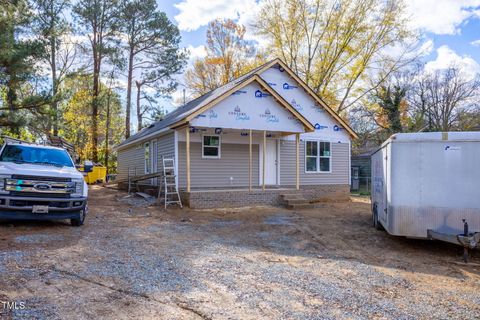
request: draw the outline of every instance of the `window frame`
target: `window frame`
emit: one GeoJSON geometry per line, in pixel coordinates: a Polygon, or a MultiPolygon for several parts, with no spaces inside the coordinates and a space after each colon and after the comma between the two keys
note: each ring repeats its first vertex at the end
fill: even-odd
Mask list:
{"type": "Polygon", "coordinates": [[[329,141],[314,139],[306,139],[304,145],[304,171],[306,174],[327,173],[332,173],[332,143],[333,142],[329,141]],[[315,142],[317,145],[317,155],[315,156],[307,156],[307,143],[310,142],[315,142]],[[311,170],[307,170],[307,158],[316,158],[316,166],[317,170],[313,171],[311,170]],[[329,147],[329,156],[322,156],[321,153],[320,144],[321,142],[326,143],[328,143],[329,147]],[[329,160],[329,170],[327,171],[322,171],[320,165],[320,159],[322,158],[328,158],[329,160]]]}
{"type": "Polygon", "coordinates": [[[151,172],[151,157],[150,142],[148,141],[143,144],[144,156],[144,170],[145,174],[150,174],[151,172]],[[148,151],[148,157],[147,154],[147,149],[148,151]]]}
{"type": "Polygon", "coordinates": [[[221,159],[221,143],[222,145],[221,139],[221,135],[217,134],[202,134],[202,151],[201,149],[203,159],[221,159]],[[218,145],[219,146],[211,146],[207,145],[207,146],[203,143],[205,142],[204,138],[207,137],[217,137],[219,142],[218,145]],[[205,155],[204,150],[205,147],[216,148],[218,148],[218,154],[217,156],[213,156],[205,155]]]}

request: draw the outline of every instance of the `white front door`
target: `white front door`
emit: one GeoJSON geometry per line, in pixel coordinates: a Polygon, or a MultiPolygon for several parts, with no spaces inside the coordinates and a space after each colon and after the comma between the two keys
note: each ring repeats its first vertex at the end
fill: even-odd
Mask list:
{"type": "Polygon", "coordinates": [[[265,185],[277,185],[277,167],[278,163],[277,158],[277,140],[267,140],[266,145],[266,151],[265,174],[265,185]]]}

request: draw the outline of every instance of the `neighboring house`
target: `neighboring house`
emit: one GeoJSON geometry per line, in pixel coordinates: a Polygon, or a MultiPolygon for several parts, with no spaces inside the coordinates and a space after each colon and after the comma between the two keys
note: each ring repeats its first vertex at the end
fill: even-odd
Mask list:
{"type": "MultiPolygon", "coordinates": [[[[300,193],[311,201],[347,197],[349,192],[351,139],[356,137],[355,132],[279,59],[275,59],[228,83],[192,101],[170,113],[163,119],[149,126],[116,146],[118,154],[118,181],[126,181],[129,176],[161,171],[161,157],[174,158],[178,179],[177,183],[185,203],[191,207],[230,207],[260,204],[280,204],[282,193],[300,193]]],[[[151,179],[150,184],[161,182],[151,179]]]]}
{"type": "Polygon", "coordinates": [[[360,191],[369,192],[371,184],[371,154],[376,151],[378,147],[376,148],[370,148],[369,150],[360,152],[355,154],[355,152],[351,157],[351,191],[360,191]]]}

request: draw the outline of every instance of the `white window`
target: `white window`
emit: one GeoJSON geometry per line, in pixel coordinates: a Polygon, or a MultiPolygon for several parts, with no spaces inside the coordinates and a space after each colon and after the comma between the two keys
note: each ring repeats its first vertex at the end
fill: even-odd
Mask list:
{"type": "Polygon", "coordinates": [[[220,158],[221,154],[221,145],[220,136],[218,135],[205,135],[203,136],[202,145],[202,157],[205,158],[220,158]]]}
{"type": "Polygon", "coordinates": [[[151,164],[150,161],[150,145],[147,141],[144,145],[145,167],[145,172],[146,174],[150,173],[151,164]]]}
{"type": "Polygon", "coordinates": [[[331,143],[322,141],[310,140],[305,141],[305,172],[331,172],[331,143]]]}

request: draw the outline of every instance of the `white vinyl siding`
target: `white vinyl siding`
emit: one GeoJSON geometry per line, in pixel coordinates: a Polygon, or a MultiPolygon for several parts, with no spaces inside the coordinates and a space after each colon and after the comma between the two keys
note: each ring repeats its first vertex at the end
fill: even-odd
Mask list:
{"type": "MultiPolygon", "coordinates": [[[[249,144],[222,143],[222,158],[214,160],[202,157],[202,142],[191,142],[190,147],[191,175],[191,188],[215,188],[238,187],[248,187],[249,183],[249,144]]],[[[186,143],[181,141],[179,144],[179,184],[180,188],[186,188],[186,143]]],[[[253,144],[252,147],[252,182],[253,186],[259,186],[259,144],[253,144]]]]}
{"type": "MultiPolygon", "coordinates": [[[[117,180],[127,180],[128,176],[128,170],[130,170],[130,175],[139,175],[144,174],[146,162],[145,155],[145,143],[139,143],[118,151],[118,165],[117,174],[118,172],[117,180]]],[[[174,156],[175,148],[173,132],[153,139],[157,139],[158,169],[156,170],[162,170],[161,166],[162,162],[162,156],[170,158],[174,156]]],[[[147,179],[144,183],[148,183],[147,179]]]]}

